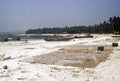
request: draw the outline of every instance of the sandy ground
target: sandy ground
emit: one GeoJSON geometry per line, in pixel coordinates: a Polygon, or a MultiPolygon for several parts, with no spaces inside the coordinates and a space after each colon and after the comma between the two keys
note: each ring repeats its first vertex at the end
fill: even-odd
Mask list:
{"type": "Polygon", "coordinates": [[[107,45],[111,45],[112,42],[118,42],[120,45],[120,41],[111,37],[111,35],[93,35],[95,36],[94,38],[90,38],[74,39],[69,41],[63,42],[47,42],[43,40],[34,40],[28,41],[26,44],[24,41],[20,41],[16,42],[17,41],[4,42],[0,42],[0,81],[119,81],[120,79],[120,56],[120,48],[119,46],[114,48],[113,49],[112,53],[109,56],[105,62],[102,62],[94,68],[86,68],[76,67],[64,66],[56,65],[38,64],[30,63],[21,61],[21,60],[32,57],[34,56],[47,54],[58,50],[66,46],[80,45],[96,45],[100,46],[103,45],[103,46],[107,45]],[[4,66],[7,65],[8,69],[4,69],[3,66],[4,66]]]}

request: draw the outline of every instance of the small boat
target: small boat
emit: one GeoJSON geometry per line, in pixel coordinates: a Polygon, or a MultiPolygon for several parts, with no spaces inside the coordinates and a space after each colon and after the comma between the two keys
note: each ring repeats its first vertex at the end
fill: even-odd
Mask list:
{"type": "Polygon", "coordinates": [[[75,37],[70,37],[64,36],[66,37],[62,36],[64,37],[49,37],[44,39],[44,40],[49,41],[69,41],[69,40],[74,38],[75,37]]]}
{"type": "Polygon", "coordinates": [[[93,36],[75,36],[75,38],[93,38],[93,36]]]}
{"type": "Polygon", "coordinates": [[[8,38],[6,37],[0,37],[0,42],[4,42],[8,41],[8,38]]]}
{"type": "Polygon", "coordinates": [[[9,35],[2,35],[1,34],[0,39],[1,42],[12,41],[19,41],[21,38],[17,36],[9,35]]]}
{"type": "Polygon", "coordinates": [[[111,37],[117,37],[115,38],[120,37],[120,35],[115,35],[111,37]]]}

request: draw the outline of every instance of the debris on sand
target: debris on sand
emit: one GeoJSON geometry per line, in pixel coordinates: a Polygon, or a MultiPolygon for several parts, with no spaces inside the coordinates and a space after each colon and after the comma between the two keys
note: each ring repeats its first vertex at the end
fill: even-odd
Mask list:
{"type": "Polygon", "coordinates": [[[8,69],[8,67],[9,66],[5,65],[4,64],[3,69],[8,69]]]}
{"type": "Polygon", "coordinates": [[[11,59],[11,56],[0,55],[0,61],[5,60],[11,59]]]}

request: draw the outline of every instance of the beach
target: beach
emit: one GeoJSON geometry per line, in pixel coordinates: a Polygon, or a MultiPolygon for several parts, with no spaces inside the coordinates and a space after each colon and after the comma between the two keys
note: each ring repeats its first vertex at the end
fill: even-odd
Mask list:
{"type": "MultiPolygon", "coordinates": [[[[28,40],[27,42],[25,41],[14,41],[4,42],[0,42],[0,81],[119,81],[120,79],[120,68],[119,70],[120,64],[120,47],[118,44],[118,47],[112,47],[112,43],[115,42],[116,42],[119,44],[120,44],[120,40],[117,38],[113,38],[111,34],[102,34],[100,35],[96,34],[95,33],[93,38],[75,38],[68,41],[46,41],[42,39],[38,40],[28,40]],[[53,56],[51,55],[55,56],[59,51],[68,49],[71,50],[73,49],[71,48],[76,46],[81,47],[83,51],[85,47],[89,50],[90,48],[90,51],[93,50],[97,51],[97,47],[100,46],[104,46],[106,50],[107,48],[111,49],[111,52],[110,50],[109,54],[104,61],[97,62],[97,64],[93,67],[89,67],[73,66],[69,65],[61,64],[61,62],[48,63],[53,60],[48,59],[53,56]],[[41,58],[44,59],[43,61],[39,60],[37,61],[34,57],[36,57],[39,59],[41,58]],[[95,46],[93,49],[90,47],[95,46]],[[4,66],[7,66],[7,68],[4,68],[4,66]],[[41,55],[44,55],[42,58],[41,55]],[[46,57],[49,56],[49,58],[46,57]],[[44,60],[44,64],[43,62],[44,60]]],[[[88,52],[84,51],[90,56],[89,51],[88,52]]],[[[64,52],[62,52],[62,57],[64,57],[64,52]]],[[[60,59],[63,63],[64,58],[61,59],[60,57],[60,59]]],[[[78,48],[77,52],[79,50],[78,48]]],[[[80,53],[82,53],[81,50],[80,53]]],[[[73,54],[70,55],[73,56],[73,54]]],[[[65,58],[65,59],[69,59],[67,58],[65,58]]],[[[93,53],[92,51],[91,54],[93,53]]]]}

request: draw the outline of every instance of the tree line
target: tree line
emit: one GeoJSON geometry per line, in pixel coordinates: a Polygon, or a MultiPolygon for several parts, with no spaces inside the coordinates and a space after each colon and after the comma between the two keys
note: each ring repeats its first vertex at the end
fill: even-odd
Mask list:
{"type": "Polygon", "coordinates": [[[82,33],[92,33],[97,34],[97,33],[101,34],[105,33],[103,34],[112,33],[120,33],[120,17],[114,16],[115,17],[110,17],[108,21],[103,21],[102,23],[93,25],[94,26],[88,25],[90,26],[83,26],[85,25],[81,26],[72,26],[58,27],[49,28],[45,27],[45,28],[34,29],[30,29],[25,32],[27,34],[52,34],[50,33],[54,34],[58,34],[67,33],[71,34],[82,33]]]}

